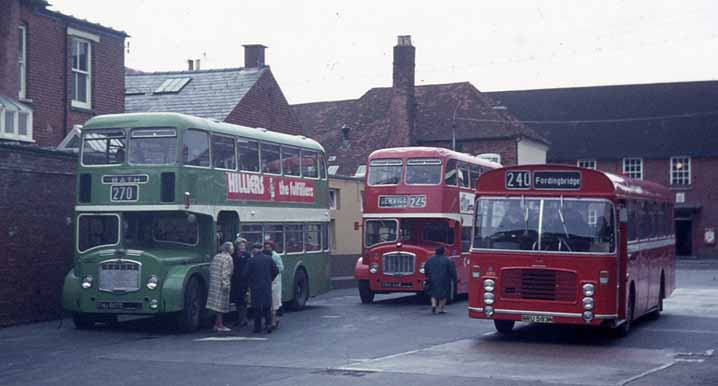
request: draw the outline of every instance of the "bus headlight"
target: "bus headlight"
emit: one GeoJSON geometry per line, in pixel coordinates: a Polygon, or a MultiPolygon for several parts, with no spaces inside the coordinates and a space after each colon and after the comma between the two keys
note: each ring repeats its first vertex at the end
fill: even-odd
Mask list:
{"type": "Polygon", "coordinates": [[[595,293],[595,289],[594,285],[590,283],[585,283],[582,288],[584,296],[589,297],[593,296],[595,293]]]}
{"type": "Polygon", "coordinates": [[[81,287],[84,289],[88,289],[92,287],[92,285],[94,278],[90,275],[85,275],[82,280],[81,287]]]}
{"type": "Polygon", "coordinates": [[[491,279],[486,279],[485,281],[484,279],[483,286],[484,290],[488,292],[493,292],[495,288],[495,281],[491,279]]]}
{"type": "Polygon", "coordinates": [[[157,299],[153,299],[150,301],[150,305],[149,305],[151,309],[156,310],[158,308],[159,304],[158,300],[157,299]]]}
{"type": "Polygon", "coordinates": [[[491,306],[486,306],[485,308],[484,306],[484,311],[485,315],[490,316],[492,316],[494,313],[494,308],[491,306]]]}
{"type": "Polygon", "coordinates": [[[421,274],[425,274],[425,263],[422,263],[420,267],[419,271],[421,274]]]}
{"type": "Polygon", "coordinates": [[[376,274],[378,271],[378,265],[375,263],[374,263],[370,265],[369,272],[372,274],[376,274]]]}
{"type": "Polygon", "coordinates": [[[582,299],[583,307],[586,310],[592,310],[594,307],[594,302],[593,298],[589,297],[586,297],[582,299]]]}
{"type": "Polygon", "coordinates": [[[485,293],[484,294],[484,303],[487,305],[493,305],[495,297],[493,293],[487,292],[485,293]]]}
{"type": "Polygon", "coordinates": [[[158,287],[159,279],[156,275],[151,275],[148,280],[146,285],[149,290],[153,290],[157,288],[158,287]]]}

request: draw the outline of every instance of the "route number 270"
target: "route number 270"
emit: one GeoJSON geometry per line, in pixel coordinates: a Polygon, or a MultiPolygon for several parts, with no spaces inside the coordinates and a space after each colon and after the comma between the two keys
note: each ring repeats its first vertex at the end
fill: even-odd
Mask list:
{"type": "Polygon", "coordinates": [[[531,173],[528,171],[506,171],[505,184],[506,189],[531,189],[531,173]]]}

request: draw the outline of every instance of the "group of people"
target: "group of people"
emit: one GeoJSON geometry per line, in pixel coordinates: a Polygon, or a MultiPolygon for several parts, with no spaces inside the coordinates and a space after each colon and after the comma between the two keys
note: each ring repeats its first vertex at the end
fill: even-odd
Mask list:
{"type": "Polygon", "coordinates": [[[215,332],[228,332],[232,330],[224,325],[224,315],[230,312],[230,303],[235,303],[237,311],[236,327],[243,327],[248,324],[247,315],[248,306],[251,305],[253,311],[254,327],[253,332],[258,333],[263,331],[270,333],[279,326],[279,317],[278,312],[282,304],[282,273],[284,269],[281,255],[274,251],[274,244],[271,240],[267,240],[262,244],[254,244],[249,251],[246,239],[238,238],[234,243],[228,242],[223,243],[219,252],[212,260],[209,270],[209,289],[206,307],[216,313],[214,328],[215,332]]]}

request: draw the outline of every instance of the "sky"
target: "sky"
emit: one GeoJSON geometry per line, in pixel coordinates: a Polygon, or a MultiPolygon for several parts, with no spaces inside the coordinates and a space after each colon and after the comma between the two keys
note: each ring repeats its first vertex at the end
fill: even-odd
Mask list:
{"type": "Polygon", "coordinates": [[[718,79],[718,1],[613,1],[547,1],[513,0],[489,1],[357,0],[353,1],[239,0],[50,0],[51,9],[128,32],[125,66],[144,71],[185,70],[188,58],[200,59],[202,69],[240,67],[244,64],[242,44],[264,44],[268,47],[266,60],[289,102],[297,103],[358,98],[370,88],[391,86],[392,50],[398,35],[411,35],[416,51],[416,85],[469,81],[481,91],[489,91],[599,85],[666,82],[718,79]]]}

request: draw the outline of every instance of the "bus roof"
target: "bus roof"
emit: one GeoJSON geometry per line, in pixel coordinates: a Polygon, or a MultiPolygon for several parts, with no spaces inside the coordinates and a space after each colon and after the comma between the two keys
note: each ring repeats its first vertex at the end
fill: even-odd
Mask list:
{"type": "Polygon", "coordinates": [[[369,160],[384,158],[396,158],[419,157],[431,157],[450,158],[469,163],[484,166],[492,169],[501,168],[500,164],[467,154],[458,152],[443,148],[433,147],[396,147],[394,148],[387,148],[374,151],[369,156],[369,160]]]}
{"type": "Polygon", "coordinates": [[[261,128],[253,128],[178,113],[166,112],[151,112],[149,113],[132,113],[101,115],[94,117],[87,121],[83,128],[85,130],[116,128],[155,127],[174,127],[180,130],[191,128],[204,129],[214,132],[294,146],[316,150],[324,152],[323,147],[317,142],[312,139],[298,135],[293,135],[271,131],[261,128]]]}
{"type": "Polygon", "coordinates": [[[505,194],[509,193],[516,194],[555,194],[561,192],[566,195],[572,194],[585,195],[597,194],[602,195],[613,195],[625,198],[634,198],[651,199],[663,201],[674,201],[670,190],[664,186],[653,182],[634,179],[597,170],[587,169],[569,165],[549,164],[540,165],[519,165],[489,171],[482,175],[478,183],[477,189],[483,193],[496,194],[505,194]],[[551,172],[580,172],[584,182],[580,183],[580,188],[567,190],[546,188],[535,189],[535,177],[531,178],[531,187],[523,190],[519,189],[507,189],[506,173],[510,171],[551,172]]]}

